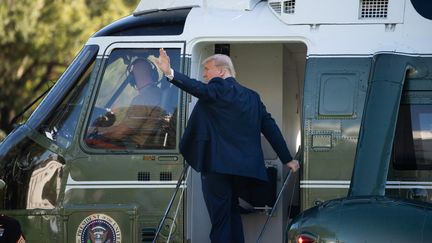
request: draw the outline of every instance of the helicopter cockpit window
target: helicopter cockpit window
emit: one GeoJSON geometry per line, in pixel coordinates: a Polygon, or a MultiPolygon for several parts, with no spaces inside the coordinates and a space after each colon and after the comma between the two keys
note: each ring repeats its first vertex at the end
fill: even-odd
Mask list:
{"type": "MultiPolygon", "coordinates": [[[[90,80],[94,74],[93,71],[96,59],[93,58],[92,62],[88,63],[87,69],[84,70],[82,75],[78,79],[78,80],[57,107],[52,111],[50,116],[39,126],[38,130],[48,138],[53,141],[62,148],[66,148],[71,144],[76,128],[77,123],[81,110],[84,99],[86,96],[90,80]]],[[[94,56],[96,56],[96,52],[94,56]]]]}
{"type": "MultiPolygon", "coordinates": [[[[156,58],[159,54],[159,49],[153,48],[151,49],[117,49],[112,52],[107,62],[100,87],[90,117],[84,139],[87,146],[95,149],[116,150],[127,150],[156,149],[160,150],[175,149],[177,130],[178,89],[169,83],[155,64],[156,58]]],[[[180,69],[180,49],[166,49],[170,56],[173,68],[180,69]]]]}
{"type": "Polygon", "coordinates": [[[432,169],[432,105],[428,104],[402,104],[400,107],[395,136],[393,150],[393,165],[395,169],[408,170],[413,170],[432,169]]]}

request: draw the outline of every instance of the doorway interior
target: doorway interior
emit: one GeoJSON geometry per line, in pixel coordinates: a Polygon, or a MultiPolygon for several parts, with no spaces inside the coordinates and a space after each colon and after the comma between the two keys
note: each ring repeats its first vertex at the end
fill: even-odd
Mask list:
{"type": "MultiPolygon", "coordinates": [[[[256,42],[246,42],[201,42],[193,46],[190,70],[190,76],[202,80],[202,67],[201,62],[210,55],[217,53],[227,54],[232,58],[237,74],[236,79],[239,83],[259,93],[264,104],[282,131],[292,156],[294,156],[301,143],[302,121],[301,123],[304,79],[307,50],[305,43],[295,42],[256,42]]],[[[290,180],[286,190],[274,217],[269,224],[262,242],[283,242],[285,228],[290,219],[299,213],[300,204],[299,185],[300,176],[297,172],[290,180]]],[[[188,237],[195,241],[206,242],[210,228],[210,224],[204,202],[201,193],[200,176],[196,173],[192,173],[190,180],[188,190],[188,237]]],[[[259,212],[242,215],[246,243],[255,241],[267,216],[264,211],[259,212]]],[[[283,179],[287,174],[287,168],[283,167],[276,155],[267,141],[263,138],[262,143],[266,165],[277,168],[278,173],[276,193],[282,188],[283,179]]]]}

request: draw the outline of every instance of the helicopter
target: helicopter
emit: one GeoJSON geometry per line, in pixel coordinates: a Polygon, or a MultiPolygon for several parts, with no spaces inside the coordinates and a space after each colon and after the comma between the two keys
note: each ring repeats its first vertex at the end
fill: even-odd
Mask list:
{"type": "Polygon", "coordinates": [[[179,150],[178,145],[190,114],[197,100],[168,82],[154,64],[161,47],[170,55],[172,68],[199,80],[202,75],[201,62],[214,53],[229,54],[235,66],[239,83],[258,92],[283,133],[290,151],[296,151],[302,159],[302,168],[298,173],[290,175],[264,137],[262,143],[269,182],[261,188],[246,188],[242,197],[247,204],[242,219],[246,242],[255,242],[271,211],[271,217],[260,242],[427,242],[431,235],[432,145],[432,47],[428,41],[432,36],[432,8],[425,0],[348,0],[344,1],[290,0],[162,0],[156,1],[142,0],[131,15],[109,24],[90,37],[80,52],[27,120],[12,131],[0,144],[0,213],[18,220],[26,240],[34,242],[209,242],[210,223],[202,195],[199,173],[189,169],[179,150]],[[138,62],[143,63],[152,82],[145,94],[138,87],[141,79],[136,75],[138,62]],[[168,213],[167,204],[174,206],[168,213]]]}

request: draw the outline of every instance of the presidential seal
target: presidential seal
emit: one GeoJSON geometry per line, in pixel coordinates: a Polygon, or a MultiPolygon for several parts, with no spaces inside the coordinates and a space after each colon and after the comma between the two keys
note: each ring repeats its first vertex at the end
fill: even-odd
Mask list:
{"type": "Polygon", "coordinates": [[[78,227],[76,234],[76,243],[121,243],[121,231],[119,226],[115,220],[109,216],[105,214],[93,214],[83,219],[83,220],[78,227]]]}

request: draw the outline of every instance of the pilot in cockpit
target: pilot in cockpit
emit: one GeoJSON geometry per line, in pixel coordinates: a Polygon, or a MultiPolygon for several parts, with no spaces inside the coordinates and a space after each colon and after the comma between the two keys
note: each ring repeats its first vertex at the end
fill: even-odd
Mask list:
{"type": "Polygon", "coordinates": [[[97,134],[103,137],[105,141],[122,146],[140,148],[148,148],[157,147],[160,143],[162,122],[161,121],[164,116],[164,112],[161,106],[161,89],[157,86],[158,74],[157,69],[152,62],[144,58],[136,58],[130,66],[131,80],[131,85],[137,89],[138,93],[132,100],[127,110],[123,120],[110,127],[97,127],[97,134]]]}

